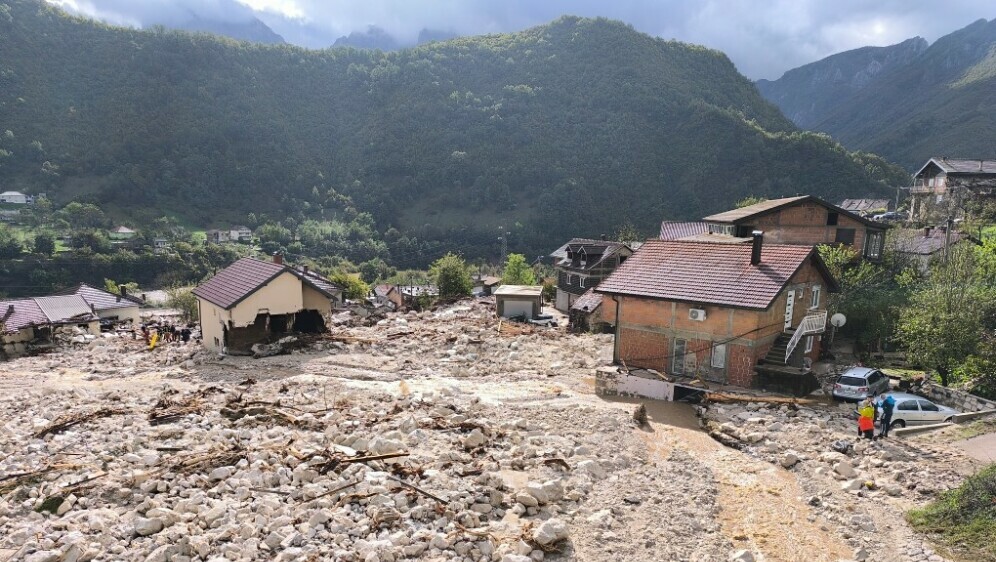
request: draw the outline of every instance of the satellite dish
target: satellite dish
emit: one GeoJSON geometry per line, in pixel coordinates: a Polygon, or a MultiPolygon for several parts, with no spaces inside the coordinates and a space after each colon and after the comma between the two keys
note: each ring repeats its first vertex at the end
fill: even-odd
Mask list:
{"type": "Polygon", "coordinates": [[[830,317],[830,322],[834,327],[839,328],[845,325],[846,321],[846,316],[841,313],[835,313],[830,317]]]}

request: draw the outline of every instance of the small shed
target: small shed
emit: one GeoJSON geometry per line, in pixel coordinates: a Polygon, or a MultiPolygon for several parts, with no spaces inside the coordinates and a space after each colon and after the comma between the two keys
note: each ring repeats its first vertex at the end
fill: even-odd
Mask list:
{"type": "Polygon", "coordinates": [[[516,318],[523,317],[528,320],[536,318],[540,314],[542,306],[542,286],[508,285],[501,285],[494,292],[496,300],[498,316],[506,318],[516,318]]]}

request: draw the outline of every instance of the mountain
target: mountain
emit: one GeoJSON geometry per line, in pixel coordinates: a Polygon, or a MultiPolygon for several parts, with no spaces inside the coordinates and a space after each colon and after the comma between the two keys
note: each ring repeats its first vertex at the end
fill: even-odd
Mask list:
{"type": "Polygon", "coordinates": [[[30,193],[44,191],[58,204],[77,199],[98,203],[113,216],[144,220],[170,213],[192,226],[245,222],[248,212],[294,226],[310,219],[335,222],[319,235],[352,237],[336,224],[350,220],[383,237],[391,254],[352,239],[355,262],[382,256],[398,264],[421,265],[449,248],[473,257],[495,256],[501,231],[514,249],[536,255],[547,252],[568,237],[611,234],[626,222],[650,234],[663,218],[694,218],[725,209],[746,195],[775,196],[809,193],[831,199],[890,195],[908,176],[878,157],[849,153],[826,136],[798,131],[721,52],[654,38],[614,21],[568,17],[519,33],[461,38],[388,53],[353,49],[305,50],[297,47],[239,43],[174,31],[121,29],[72,17],[32,0],[0,0],[0,129],[0,171],[4,183],[30,193]]]}
{"type": "Polygon", "coordinates": [[[826,114],[844,103],[855,94],[873,82],[881,75],[906,66],[923,54],[929,45],[925,39],[917,37],[889,47],[866,47],[840,53],[786,72],[782,77],[775,81],[757,80],[757,86],[763,96],[777,106],[798,126],[807,129],[812,128],[824,118],[826,114]]]}
{"type": "Polygon", "coordinates": [[[378,49],[384,51],[393,51],[401,48],[401,44],[391,35],[383,29],[376,26],[369,26],[366,31],[356,31],[352,32],[347,36],[338,37],[331,47],[350,47],[362,49],[378,49]]]}
{"type": "Polygon", "coordinates": [[[894,63],[869,79],[864,86],[848,95],[819,96],[817,104],[805,101],[813,95],[813,89],[797,77],[807,75],[805,68],[832,68],[834,57],[791,71],[774,83],[758,85],[764,95],[807,128],[829,133],[849,148],[872,151],[913,170],[919,167],[930,157],[939,155],[968,158],[993,158],[996,154],[996,94],[996,19],[989,21],[983,19],[939,39],[917,55],[909,57],[914,49],[910,41],[885,49],[893,49],[894,63]],[[896,52],[901,45],[908,45],[906,55],[896,52]]]}
{"type": "Polygon", "coordinates": [[[431,42],[440,41],[444,41],[457,38],[459,36],[456,32],[423,28],[420,32],[417,39],[416,44],[420,45],[431,42]]]}
{"type": "Polygon", "coordinates": [[[209,19],[191,13],[189,18],[163,25],[170,28],[195,32],[204,32],[240,40],[268,44],[280,44],[285,43],[284,38],[275,32],[263,22],[257,18],[242,22],[209,19]]]}

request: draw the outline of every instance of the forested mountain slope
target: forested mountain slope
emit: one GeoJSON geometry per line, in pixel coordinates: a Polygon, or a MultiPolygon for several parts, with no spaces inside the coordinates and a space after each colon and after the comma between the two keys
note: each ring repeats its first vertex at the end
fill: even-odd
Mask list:
{"type": "MultiPolygon", "coordinates": [[[[898,64],[877,74],[862,88],[851,95],[819,97],[813,112],[800,118],[795,108],[809,104],[813,95],[811,89],[804,87],[777,94],[771,84],[758,84],[762,92],[802,126],[829,133],[849,148],[873,151],[914,171],[931,156],[946,156],[972,158],[994,158],[996,152],[996,21],[980,20],[964,28],[939,39],[906,64],[898,64]]],[[[788,72],[780,81],[804,69],[823,66],[835,57],[788,72]]]]}
{"type": "Polygon", "coordinates": [[[48,193],[57,203],[76,198],[98,202],[113,212],[151,217],[169,212],[203,227],[243,219],[250,212],[276,218],[353,218],[366,211],[375,229],[413,238],[412,249],[389,257],[399,263],[421,262],[449,247],[474,256],[493,255],[500,226],[514,246],[534,254],[549,251],[567,237],[609,233],[626,221],[650,233],[661,218],[693,218],[726,208],[745,195],[776,196],[808,192],[832,199],[893,193],[889,187],[906,181],[902,172],[874,156],[850,154],[824,136],[798,132],[720,52],[653,38],[617,22],[569,17],[519,33],[457,39],[390,53],[344,49],[310,51],[285,45],[256,45],[179,32],[123,30],[71,17],[33,0],[0,1],[0,149],[1,187],[48,193]]]}

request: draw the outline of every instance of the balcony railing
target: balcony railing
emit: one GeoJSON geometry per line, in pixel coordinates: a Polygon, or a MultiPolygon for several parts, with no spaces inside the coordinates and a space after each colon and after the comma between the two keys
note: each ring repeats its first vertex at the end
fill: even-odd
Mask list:
{"type": "Polygon", "coordinates": [[[807,315],[803,318],[789,342],[786,351],[785,362],[787,364],[791,355],[798,344],[802,337],[822,333],[825,331],[827,319],[827,312],[826,310],[807,315]]]}

